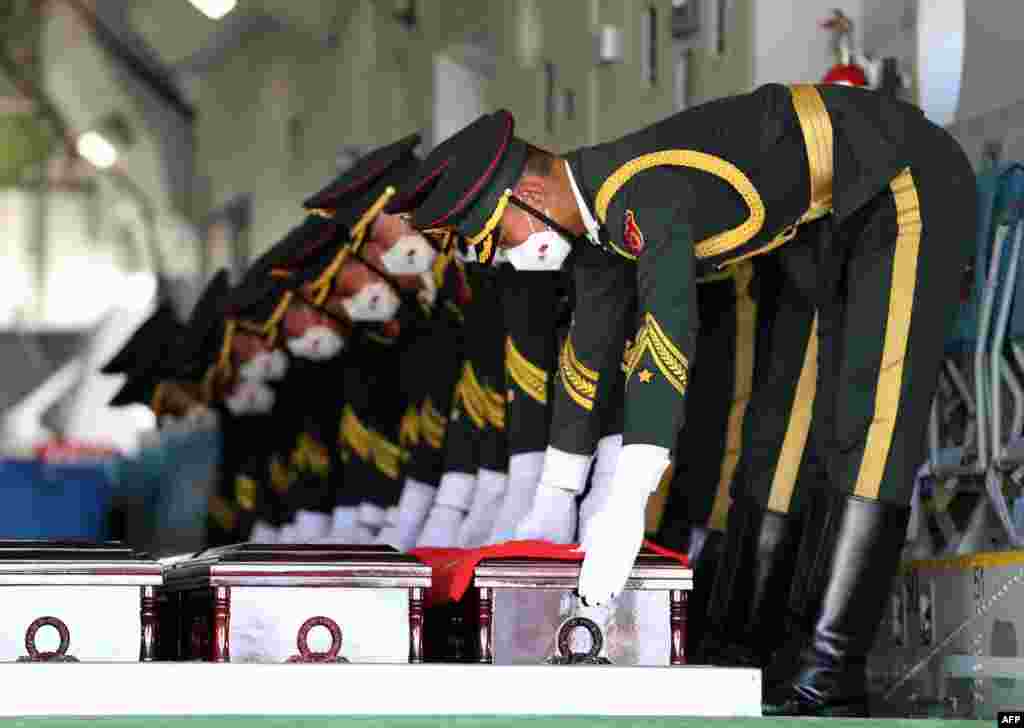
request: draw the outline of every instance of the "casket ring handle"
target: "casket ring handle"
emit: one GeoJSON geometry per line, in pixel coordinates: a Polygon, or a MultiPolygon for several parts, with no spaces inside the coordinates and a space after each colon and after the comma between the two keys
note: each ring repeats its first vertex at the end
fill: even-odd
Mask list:
{"type": "Polygon", "coordinates": [[[32,662],[77,662],[76,658],[65,655],[70,645],[70,631],[65,623],[57,617],[47,616],[34,620],[27,629],[25,635],[25,646],[28,656],[19,658],[19,661],[32,662]],[[45,626],[51,626],[57,630],[60,640],[58,648],[51,652],[40,652],[37,648],[35,642],[38,631],[45,626]]]}
{"type": "Polygon", "coordinates": [[[563,621],[556,634],[556,646],[558,653],[547,661],[553,664],[613,664],[605,657],[600,656],[605,641],[603,631],[593,620],[580,616],[574,616],[563,621]],[[589,651],[585,653],[576,653],[571,651],[571,639],[576,630],[581,628],[587,631],[591,638],[591,645],[589,651]]]}
{"type": "Polygon", "coordinates": [[[317,663],[328,662],[337,662],[344,663],[349,662],[344,658],[339,656],[342,644],[342,631],[339,625],[332,619],[322,616],[317,616],[306,620],[298,630],[296,643],[299,654],[289,658],[287,662],[313,662],[317,663]],[[318,626],[326,627],[331,635],[331,644],[326,652],[316,652],[310,649],[308,642],[309,631],[318,626]]]}

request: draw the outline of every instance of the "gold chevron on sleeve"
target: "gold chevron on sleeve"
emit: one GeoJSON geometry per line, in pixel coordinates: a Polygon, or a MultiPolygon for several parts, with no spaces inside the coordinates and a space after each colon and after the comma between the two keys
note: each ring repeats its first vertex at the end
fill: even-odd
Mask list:
{"type": "Polygon", "coordinates": [[[419,444],[421,437],[421,431],[420,414],[415,405],[410,405],[401,420],[399,438],[400,445],[405,448],[414,447],[419,444]]]}
{"type": "Polygon", "coordinates": [[[425,441],[432,449],[439,450],[443,445],[447,422],[445,418],[435,407],[432,401],[428,396],[422,404],[420,411],[420,433],[425,441]]]}
{"type": "Polygon", "coordinates": [[[478,429],[484,429],[487,423],[485,396],[471,363],[467,361],[464,365],[462,376],[457,388],[463,409],[478,429]]]}
{"type": "Polygon", "coordinates": [[[507,337],[506,348],[506,367],[509,377],[520,389],[537,402],[543,405],[547,405],[547,390],[548,374],[545,370],[529,361],[518,349],[511,337],[507,337]]]}
{"type": "Polygon", "coordinates": [[[635,343],[626,350],[624,365],[628,382],[636,369],[645,351],[649,353],[654,363],[671,386],[682,396],[685,392],[688,381],[688,359],[670,339],[652,314],[646,312],[643,324],[638,333],[635,343]]]}
{"type": "Polygon", "coordinates": [[[505,427],[506,405],[506,397],[501,393],[496,391],[489,387],[485,387],[482,391],[488,423],[489,422],[496,430],[503,431],[505,427]]]}
{"type": "Polygon", "coordinates": [[[248,476],[239,474],[235,480],[235,499],[241,509],[248,511],[252,511],[255,507],[257,488],[257,484],[255,480],[248,476]]]}
{"type": "Polygon", "coordinates": [[[588,411],[592,410],[596,393],[596,387],[598,379],[598,373],[584,366],[578,359],[574,350],[570,335],[563,346],[560,357],[560,372],[563,385],[567,393],[579,406],[588,411]]]}
{"type": "Polygon", "coordinates": [[[372,451],[373,438],[372,434],[358,418],[350,406],[345,406],[343,413],[340,437],[341,443],[365,461],[370,459],[372,451]]]}
{"type": "Polygon", "coordinates": [[[373,463],[380,472],[392,479],[398,479],[401,465],[409,459],[408,452],[378,433],[372,433],[373,441],[372,445],[373,455],[373,463]]]}

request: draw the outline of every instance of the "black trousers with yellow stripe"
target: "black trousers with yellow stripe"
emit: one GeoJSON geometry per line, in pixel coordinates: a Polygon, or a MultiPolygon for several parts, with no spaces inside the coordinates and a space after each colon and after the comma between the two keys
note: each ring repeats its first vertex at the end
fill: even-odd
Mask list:
{"type": "Polygon", "coordinates": [[[944,130],[928,126],[915,141],[914,162],[874,199],[838,226],[825,218],[775,253],[783,270],[777,315],[766,353],[770,361],[765,377],[758,379],[750,405],[743,447],[743,487],[764,507],[779,512],[795,511],[807,488],[824,483],[841,493],[904,507],[910,501],[915,473],[925,455],[927,419],[947,339],[958,304],[959,283],[966,260],[962,241],[975,235],[975,179],[966,158],[944,130]],[[827,248],[840,259],[831,266],[821,252],[827,248]]]}

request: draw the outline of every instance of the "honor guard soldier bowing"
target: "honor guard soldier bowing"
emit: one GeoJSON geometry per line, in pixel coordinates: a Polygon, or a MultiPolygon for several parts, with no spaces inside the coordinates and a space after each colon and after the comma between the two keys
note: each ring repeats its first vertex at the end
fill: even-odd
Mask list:
{"type": "Polygon", "coordinates": [[[330,535],[335,494],[341,483],[341,470],[329,455],[336,427],[336,413],[342,410],[337,362],[344,347],[344,327],[302,301],[295,288],[298,281],[317,274],[316,260],[305,262],[312,271],[300,269],[291,277],[273,276],[274,266],[316,237],[330,234],[329,225],[320,218],[310,217],[257,260],[237,287],[230,293],[226,304],[227,330],[225,345],[230,351],[233,370],[228,376],[237,382],[258,382],[271,388],[280,405],[275,408],[276,427],[282,438],[282,455],[271,462],[272,483],[279,483],[287,522],[280,537],[287,542],[312,542],[330,535]]]}
{"type": "Polygon", "coordinates": [[[341,417],[341,443],[348,458],[347,474],[361,472],[362,476],[347,477],[347,487],[340,492],[337,513],[357,508],[359,540],[369,540],[383,527],[387,509],[397,510],[407,453],[399,445],[399,435],[412,391],[421,387],[429,372],[407,366],[408,377],[400,375],[401,359],[407,348],[425,334],[426,310],[434,304],[438,291],[438,255],[428,240],[396,215],[386,212],[399,187],[415,173],[420,163],[414,152],[421,136],[414,134],[365,156],[320,192],[303,202],[308,212],[325,218],[342,231],[341,244],[308,246],[305,255],[326,256],[327,263],[318,276],[303,283],[299,290],[305,299],[358,327],[352,357],[345,369],[349,402],[341,417]]]}
{"type": "MultiPolygon", "coordinates": [[[[792,658],[772,665],[766,676],[766,711],[773,714],[861,714],[867,712],[865,659],[878,627],[905,538],[914,473],[923,456],[926,421],[945,341],[957,304],[965,238],[974,230],[974,175],[955,140],[908,104],[853,87],[774,84],[687,110],[615,142],[576,151],[558,160],[514,137],[512,116],[504,111],[482,117],[449,146],[447,171],[413,217],[417,228],[450,224],[483,249],[501,242],[514,266],[530,260],[558,268],[570,254],[592,260],[594,287],[576,295],[598,297],[605,306],[577,306],[569,340],[605,326],[605,317],[636,306],[636,333],[628,359],[624,440],[612,488],[585,541],[579,591],[585,603],[604,603],[621,591],[642,541],[646,500],[663,475],[680,429],[698,322],[695,278],[758,255],[777,255],[789,285],[815,306],[806,353],[816,385],[800,389],[783,437],[814,442],[830,496],[825,515],[802,536],[802,548],[815,567],[800,577],[803,609],[793,620],[792,658]],[[818,235],[796,237],[799,226],[827,216],[818,235]]],[[[763,510],[772,509],[773,478],[752,480],[746,495],[763,510]]],[[[577,373],[602,372],[613,351],[579,351],[577,373]]],[[[771,394],[754,391],[747,433],[760,439],[758,402],[771,394]]],[[[774,470],[780,482],[790,478],[797,466],[788,461],[774,470]]],[[[774,329],[787,331],[786,313],[780,311],[774,329]]]]}

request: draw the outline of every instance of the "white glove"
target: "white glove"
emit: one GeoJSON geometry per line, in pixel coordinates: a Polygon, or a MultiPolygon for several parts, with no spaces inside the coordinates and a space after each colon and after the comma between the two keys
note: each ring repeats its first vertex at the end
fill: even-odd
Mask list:
{"type": "Polygon", "coordinates": [[[320,543],[341,544],[348,544],[355,543],[353,539],[355,535],[357,511],[356,507],[336,507],[332,514],[332,523],[330,533],[317,541],[320,543]]]}
{"type": "Polygon", "coordinates": [[[274,544],[278,542],[278,530],[263,521],[256,521],[253,526],[249,538],[249,542],[261,544],[274,544]]]}
{"type": "Polygon", "coordinates": [[[591,475],[591,489],[580,505],[579,510],[580,534],[580,543],[586,541],[592,519],[602,508],[608,497],[614,477],[619,456],[622,446],[622,435],[618,434],[604,437],[599,441],[591,475]]]}
{"type": "Polygon", "coordinates": [[[435,503],[431,511],[417,542],[417,547],[434,547],[449,548],[457,546],[459,528],[465,516],[464,512],[448,506],[435,503]]]}
{"type": "Polygon", "coordinates": [[[294,525],[296,543],[315,543],[331,533],[332,520],[331,515],[312,511],[301,510],[296,513],[294,525]]]}
{"type": "Polygon", "coordinates": [[[488,544],[490,534],[506,491],[508,478],[506,473],[493,471],[482,468],[478,470],[473,503],[467,516],[461,524],[458,539],[459,546],[465,548],[476,548],[488,544]]]}
{"type": "Polygon", "coordinates": [[[418,547],[455,547],[458,543],[459,528],[469,509],[476,485],[476,474],[449,472],[443,475],[432,509],[417,543],[418,547]]]}
{"type": "Polygon", "coordinates": [[[606,604],[621,593],[627,582],[642,544],[645,530],[645,513],[648,498],[657,488],[669,462],[667,449],[649,445],[627,445],[621,450],[613,483],[604,505],[591,521],[586,540],[580,547],[586,553],[581,570],[578,591],[585,604],[592,606],[606,604]]]}
{"type": "Polygon", "coordinates": [[[385,522],[386,512],[384,508],[365,502],[358,507],[355,529],[352,544],[372,544],[385,522]]]}
{"type": "Polygon", "coordinates": [[[544,460],[544,452],[530,452],[510,456],[509,462],[508,485],[489,539],[490,543],[497,544],[512,540],[516,537],[516,527],[530,511],[539,482],[544,460]]]}
{"type": "Polygon", "coordinates": [[[390,545],[403,553],[414,547],[438,489],[407,477],[395,515],[377,537],[376,541],[377,545],[390,545]]]}
{"type": "Polygon", "coordinates": [[[591,455],[572,454],[549,447],[545,454],[544,469],[530,511],[518,525],[515,536],[517,540],[542,540],[563,544],[574,543],[578,516],[575,496],[583,489],[591,462],[591,455]]]}
{"type": "Polygon", "coordinates": [[[288,523],[281,527],[278,534],[278,543],[283,544],[291,544],[298,543],[296,539],[297,535],[296,529],[294,523],[288,523]]]}

